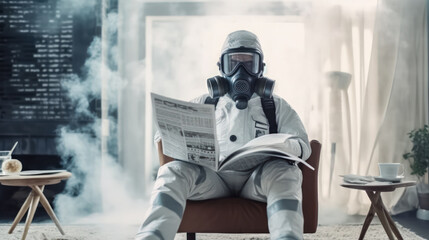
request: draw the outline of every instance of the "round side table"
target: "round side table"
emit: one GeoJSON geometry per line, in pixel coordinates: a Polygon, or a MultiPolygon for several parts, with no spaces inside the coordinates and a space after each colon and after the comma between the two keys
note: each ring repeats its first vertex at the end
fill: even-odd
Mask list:
{"type": "Polygon", "coordinates": [[[371,201],[371,206],[363,225],[359,238],[360,240],[363,239],[370,224],[375,214],[379,217],[379,219],[387,234],[390,240],[394,240],[393,233],[398,239],[402,240],[403,239],[400,233],[393,220],[387,211],[382,201],[380,193],[383,192],[393,192],[396,188],[412,186],[417,183],[414,181],[405,181],[398,183],[390,183],[386,184],[381,181],[379,185],[377,182],[373,182],[370,184],[355,184],[345,183],[341,184],[342,187],[366,191],[368,196],[371,201]]]}
{"type": "Polygon", "coordinates": [[[65,234],[53,210],[43,192],[45,185],[51,185],[59,183],[62,180],[67,179],[73,175],[69,172],[61,172],[55,173],[43,174],[43,171],[40,171],[41,174],[35,175],[4,175],[0,176],[0,184],[7,186],[27,186],[32,189],[22,206],[14,220],[11,227],[7,233],[11,234],[17,225],[28,210],[27,218],[25,223],[25,227],[23,233],[22,240],[25,240],[31,223],[33,219],[39,200],[42,205],[59,230],[62,235],[65,234]]]}

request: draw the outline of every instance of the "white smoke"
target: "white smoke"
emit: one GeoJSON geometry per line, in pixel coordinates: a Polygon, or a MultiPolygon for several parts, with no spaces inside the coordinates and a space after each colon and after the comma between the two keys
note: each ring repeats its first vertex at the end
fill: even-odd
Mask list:
{"type": "MultiPolygon", "coordinates": [[[[118,55],[116,42],[118,23],[117,12],[108,12],[103,22],[106,34],[103,38],[95,37],[87,51],[88,55],[82,76],[74,75],[68,79],[63,80],[62,85],[75,109],[72,123],[59,129],[58,151],[61,155],[65,168],[74,174],[67,180],[65,192],[57,196],[55,200],[55,207],[59,217],[63,222],[96,223],[107,223],[120,221],[122,224],[139,222],[144,212],[144,200],[134,200],[136,194],[130,191],[131,180],[121,165],[117,156],[118,139],[116,135],[111,136],[110,133],[117,133],[117,117],[112,114],[118,112],[118,94],[127,83],[120,78],[116,67],[118,63],[118,55]],[[107,141],[107,152],[102,151],[103,138],[107,141]],[[98,112],[101,106],[101,112],[107,112],[107,118],[102,118],[103,113],[98,112]],[[103,61],[103,55],[107,56],[108,61],[103,61]]],[[[74,13],[77,14],[83,8],[87,14],[89,8],[96,9],[95,1],[73,1],[74,13]]]]}

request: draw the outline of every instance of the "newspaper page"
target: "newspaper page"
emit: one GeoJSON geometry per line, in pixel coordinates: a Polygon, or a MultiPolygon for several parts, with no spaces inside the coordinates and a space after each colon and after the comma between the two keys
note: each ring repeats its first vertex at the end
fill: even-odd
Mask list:
{"type": "Polygon", "coordinates": [[[303,160],[283,150],[282,149],[280,144],[274,144],[276,145],[258,146],[251,148],[244,148],[235,154],[232,154],[221,163],[219,167],[222,170],[228,170],[232,169],[245,171],[251,169],[268,160],[273,158],[280,158],[294,161],[303,164],[314,171],[313,167],[303,160]]]}
{"type": "Polygon", "coordinates": [[[152,103],[157,126],[162,138],[163,150],[164,154],[178,160],[191,162],[217,170],[218,166],[218,156],[219,156],[217,144],[216,129],[214,106],[206,104],[200,104],[177,100],[153,93],[151,93],[152,103]]]}
{"type": "Polygon", "coordinates": [[[272,158],[272,157],[295,161],[303,164],[313,170],[315,169],[303,160],[291,154],[287,146],[284,143],[293,135],[278,133],[274,134],[270,134],[261,136],[252,140],[243,146],[232,153],[220,163],[219,169],[224,170],[234,169],[237,170],[246,170],[251,169],[256,166],[272,158]]]}

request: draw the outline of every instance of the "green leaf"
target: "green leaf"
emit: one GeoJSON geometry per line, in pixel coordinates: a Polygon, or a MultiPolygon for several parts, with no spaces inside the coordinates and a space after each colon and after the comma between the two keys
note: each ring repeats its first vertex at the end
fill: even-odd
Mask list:
{"type": "Polygon", "coordinates": [[[424,124],[424,127],[410,131],[408,135],[413,145],[411,151],[403,154],[403,158],[410,161],[410,167],[412,171],[411,174],[417,175],[417,176],[421,177],[425,175],[428,169],[429,163],[429,126],[424,124]]]}

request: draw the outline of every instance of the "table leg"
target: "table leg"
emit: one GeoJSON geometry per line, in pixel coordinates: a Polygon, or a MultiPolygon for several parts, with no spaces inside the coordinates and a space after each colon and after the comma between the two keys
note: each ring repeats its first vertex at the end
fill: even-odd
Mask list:
{"type": "Polygon", "coordinates": [[[398,239],[399,240],[403,240],[403,238],[400,233],[393,220],[390,215],[387,211],[381,199],[380,200],[380,204],[383,209],[383,211],[388,221],[393,232],[398,239]]]}
{"type": "Polygon", "coordinates": [[[27,197],[21,208],[18,213],[13,222],[11,227],[8,232],[10,234],[12,234],[15,228],[27,211],[30,206],[30,204],[32,200],[34,195],[33,191],[31,191],[27,197]]]}
{"type": "Polygon", "coordinates": [[[25,240],[26,237],[28,233],[29,228],[34,217],[35,212],[37,208],[37,206],[39,202],[40,197],[35,193],[33,193],[33,195],[30,207],[28,212],[24,230],[23,235],[21,239],[24,240],[25,240]]]}
{"type": "MultiPolygon", "coordinates": [[[[48,201],[44,195],[42,191],[38,186],[34,185],[33,185],[31,186],[30,186],[36,193],[40,198],[40,201],[42,205],[45,209],[50,217],[53,221],[59,230],[62,235],[66,235],[65,234],[55,214],[48,201]]],[[[43,185],[42,188],[43,190],[43,185]]]]}
{"type": "Polygon", "coordinates": [[[374,207],[374,209],[378,216],[380,221],[386,232],[390,240],[394,240],[393,234],[391,228],[383,209],[382,205],[380,205],[381,199],[380,192],[378,192],[366,191],[374,207]]]}
{"type": "Polygon", "coordinates": [[[367,230],[375,214],[375,212],[373,204],[372,203],[369,211],[364,222],[359,238],[359,240],[363,240],[367,230]]]}

